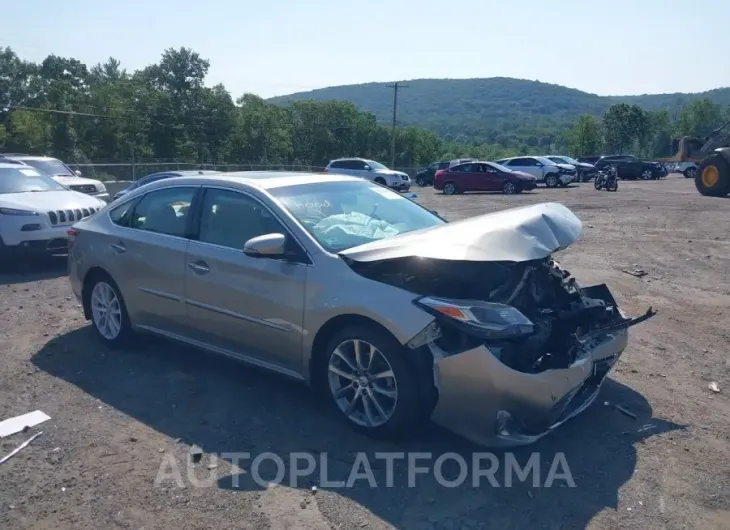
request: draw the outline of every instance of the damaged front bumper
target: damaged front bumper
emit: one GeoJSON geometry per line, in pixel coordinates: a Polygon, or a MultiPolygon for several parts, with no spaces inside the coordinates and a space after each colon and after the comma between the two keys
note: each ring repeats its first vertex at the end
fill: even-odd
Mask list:
{"type": "Polygon", "coordinates": [[[603,383],[627,346],[628,328],[649,318],[655,314],[650,308],[645,315],[634,319],[624,319],[618,324],[585,337],[580,340],[580,352],[573,363],[565,369],[553,369],[538,373],[524,373],[506,366],[484,344],[453,356],[443,352],[433,341],[427,345],[434,359],[434,378],[438,393],[438,401],[432,414],[432,421],[477,444],[497,447],[526,445],[535,442],[587,408],[596,398],[603,383]]]}

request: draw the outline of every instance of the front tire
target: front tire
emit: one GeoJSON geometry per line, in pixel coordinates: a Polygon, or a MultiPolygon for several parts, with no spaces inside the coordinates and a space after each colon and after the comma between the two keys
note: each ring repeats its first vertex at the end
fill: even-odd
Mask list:
{"type": "Polygon", "coordinates": [[[698,168],[694,167],[690,167],[685,170],[684,173],[685,178],[692,179],[696,178],[698,173],[698,168]]]}
{"type": "Polygon", "coordinates": [[[518,193],[519,191],[518,187],[515,183],[507,181],[508,182],[505,182],[502,189],[502,193],[507,195],[514,194],[518,193]]]}
{"type": "Polygon", "coordinates": [[[640,178],[643,180],[649,180],[653,179],[653,173],[651,169],[646,169],[641,172],[640,178]]]}
{"type": "Polygon", "coordinates": [[[730,162],[720,153],[714,153],[707,157],[700,163],[695,181],[696,187],[700,194],[707,196],[722,197],[730,193],[730,162]]]}
{"type": "Polygon", "coordinates": [[[355,430],[376,438],[398,438],[412,430],[425,420],[428,411],[419,398],[418,379],[417,371],[411,368],[404,358],[403,347],[388,333],[375,327],[365,325],[345,328],[336,334],[330,341],[321,367],[320,380],[324,382],[326,395],[331,405],[355,430]]]}
{"type": "Polygon", "coordinates": [[[555,174],[549,174],[545,177],[545,181],[546,187],[551,188],[556,188],[560,182],[555,174]]]}
{"type": "Polygon", "coordinates": [[[123,345],[130,339],[133,333],[124,301],[118,287],[112,279],[106,276],[98,276],[89,287],[89,308],[93,326],[98,336],[107,344],[113,346],[123,345]]]}

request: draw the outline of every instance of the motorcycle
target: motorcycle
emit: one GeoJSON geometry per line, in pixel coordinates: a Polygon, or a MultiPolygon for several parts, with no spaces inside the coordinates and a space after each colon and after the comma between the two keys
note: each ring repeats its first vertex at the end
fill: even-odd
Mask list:
{"type": "Polygon", "coordinates": [[[605,171],[601,171],[596,177],[594,183],[594,189],[599,190],[604,189],[608,191],[617,191],[618,187],[618,178],[616,166],[611,166],[605,171]]]}

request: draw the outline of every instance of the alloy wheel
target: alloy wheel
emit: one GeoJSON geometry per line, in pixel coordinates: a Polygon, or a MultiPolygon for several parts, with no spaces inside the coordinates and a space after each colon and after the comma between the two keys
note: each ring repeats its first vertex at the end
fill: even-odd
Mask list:
{"type": "Polygon", "coordinates": [[[118,296],[112,287],[104,281],[100,281],[94,285],[91,295],[91,309],[93,322],[99,333],[106,339],[112,341],[118,337],[122,329],[122,308],[118,296]]]}
{"type": "Polygon", "coordinates": [[[454,195],[456,192],[456,188],[455,184],[451,183],[448,183],[444,185],[444,189],[443,190],[445,195],[454,195]]]}
{"type": "Polygon", "coordinates": [[[375,346],[364,340],[348,339],[335,348],[330,357],[328,367],[328,381],[331,394],[338,407],[350,421],[363,427],[373,428],[385,424],[392,416],[395,411],[398,400],[398,388],[394,371],[384,354],[375,346]]]}
{"type": "Polygon", "coordinates": [[[653,175],[651,170],[647,169],[642,172],[641,177],[642,179],[647,180],[651,179],[653,175]]]}
{"type": "Polygon", "coordinates": [[[514,194],[516,191],[516,187],[514,183],[510,182],[506,182],[503,187],[503,193],[506,194],[514,194]]]}

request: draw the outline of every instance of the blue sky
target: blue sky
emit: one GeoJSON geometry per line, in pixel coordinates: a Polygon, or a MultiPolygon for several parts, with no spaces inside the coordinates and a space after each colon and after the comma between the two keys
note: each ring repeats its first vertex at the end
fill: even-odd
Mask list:
{"type": "Polygon", "coordinates": [[[189,46],[211,61],[208,84],[223,82],[235,98],[248,91],[267,97],[332,85],[425,78],[515,77],[550,82],[604,95],[701,91],[730,85],[730,0],[557,0],[549,1],[533,0],[370,0],[362,3],[343,0],[125,0],[117,3],[94,0],[3,0],[3,19],[23,22],[2,25],[0,46],[11,46],[22,58],[39,61],[50,53],[79,59],[90,65],[116,56],[129,71],[157,61],[164,48],[189,46]]]}

